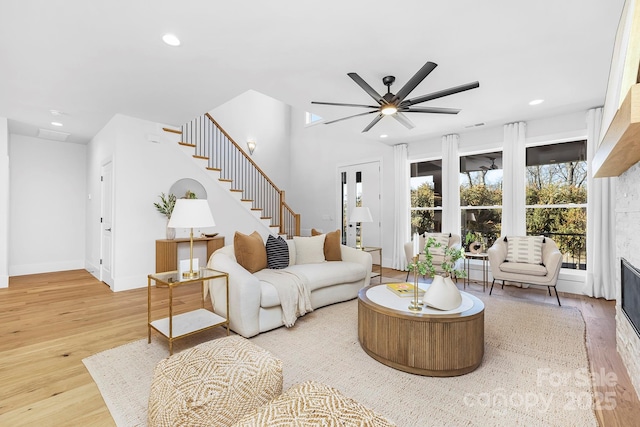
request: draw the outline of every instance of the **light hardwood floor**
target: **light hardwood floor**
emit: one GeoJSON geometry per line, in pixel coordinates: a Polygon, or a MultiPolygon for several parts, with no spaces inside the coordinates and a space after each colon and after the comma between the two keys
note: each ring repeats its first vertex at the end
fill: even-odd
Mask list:
{"type": "MultiPolygon", "coordinates": [[[[147,299],[146,288],[115,293],[84,270],[14,277],[10,279],[10,288],[0,290],[0,426],[112,426],[114,423],[94,382],[82,363],[82,358],[147,336],[146,321],[147,299]]],[[[622,363],[615,349],[615,337],[614,302],[561,294],[563,305],[579,307],[587,324],[586,342],[592,371],[614,372],[618,377],[614,387],[596,387],[595,392],[615,391],[616,409],[596,412],[601,426],[637,426],[640,418],[640,404],[622,363]]],[[[498,289],[493,292],[518,299],[556,304],[555,297],[548,297],[544,290],[498,289]]],[[[177,288],[175,304],[179,311],[195,307],[199,304],[198,286],[177,288]]],[[[160,317],[166,301],[166,292],[153,295],[154,316],[160,317]]],[[[406,273],[384,268],[383,275],[390,280],[404,280],[406,273]]],[[[482,286],[472,285],[471,292],[482,293],[482,286]]]]}

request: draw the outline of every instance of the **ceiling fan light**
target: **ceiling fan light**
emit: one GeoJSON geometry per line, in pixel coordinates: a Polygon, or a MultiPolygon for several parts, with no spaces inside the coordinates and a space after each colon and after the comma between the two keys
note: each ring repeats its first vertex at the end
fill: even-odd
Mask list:
{"type": "Polygon", "coordinates": [[[396,113],[397,111],[397,107],[393,105],[386,105],[382,107],[381,112],[382,114],[387,115],[391,115],[396,113]]]}

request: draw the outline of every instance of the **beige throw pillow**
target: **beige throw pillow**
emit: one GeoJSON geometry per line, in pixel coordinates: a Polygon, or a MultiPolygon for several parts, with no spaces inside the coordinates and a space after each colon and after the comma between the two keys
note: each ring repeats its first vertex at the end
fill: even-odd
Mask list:
{"type": "Polygon", "coordinates": [[[325,234],[315,236],[307,237],[294,236],[293,238],[296,249],[296,264],[320,263],[325,261],[324,250],[325,234]]]}
{"type": "Polygon", "coordinates": [[[542,247],[544,236],[507,236],[507,255],[506,260],[510,262],[537,264],[542,264],[542,247]]]}
{"type": "Polygon", "coordinates": [[[425,245],[430,237],[434,238],[436,244],[441,243],[440,247],[431,246],[429,249],[430,253],[434,256],[438,255],[440,256],[444,256],[445,250],[448,246],[449,242],[449,233],[425,233],[425,245]]]}
{"type": "Polygon", "coordinates": [[[265,245],[260,234],[255,230],[251,235],[247,235],[237,232],[234,235],[234,251],[237,261],[240,265],[251,273],[267,268],[267,255],[265,245]]]}

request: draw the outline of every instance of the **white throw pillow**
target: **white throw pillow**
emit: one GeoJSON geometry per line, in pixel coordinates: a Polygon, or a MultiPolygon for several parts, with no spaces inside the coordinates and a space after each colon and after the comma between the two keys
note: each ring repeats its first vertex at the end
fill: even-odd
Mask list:
{"type": "Polygon", "coordinates": [[[436,244],[441,243],[440,247],[431,246],[429,249],[430,253],[435,256],[436,255],[444,256],[445,250],[448,246],[449,242],[449,233],[425,233],[425,246],[430,237],[434,238],[436,244]]]}
{"type": "Polygon", "coordinates": [[[506,260],[510,262],[537,264],[542,264],[542,247],[544,236],[507,236],[507,255],[506,260]]]}
{"type": "Polygon", "coordinates": [[[307,237],[294,236],[293,238],[296,249],[296,264],[320,263],[325,261],[324,248],[325,234],[315,236],[307,237]]]}

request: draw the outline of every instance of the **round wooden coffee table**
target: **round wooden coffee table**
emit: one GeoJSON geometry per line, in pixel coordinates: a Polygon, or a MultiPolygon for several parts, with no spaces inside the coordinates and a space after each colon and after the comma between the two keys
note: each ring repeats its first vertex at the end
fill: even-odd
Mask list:
{"type": "Polygon", "coordinates": [[[397,296],[383,284],[361,289],[358,296],[358,335],[360,343],[365,352],[378,361],[393,368],[415,374],[441,377],[463,375],[476,369],[481,363],[484,352],[484,305],[480,299],[465,292],[461,292],[463,299],[461,306],[457,310],[443,311],[430,308],[423,308],[422,312],[414,313],[407,309],[411,298],[397,296]]]}

